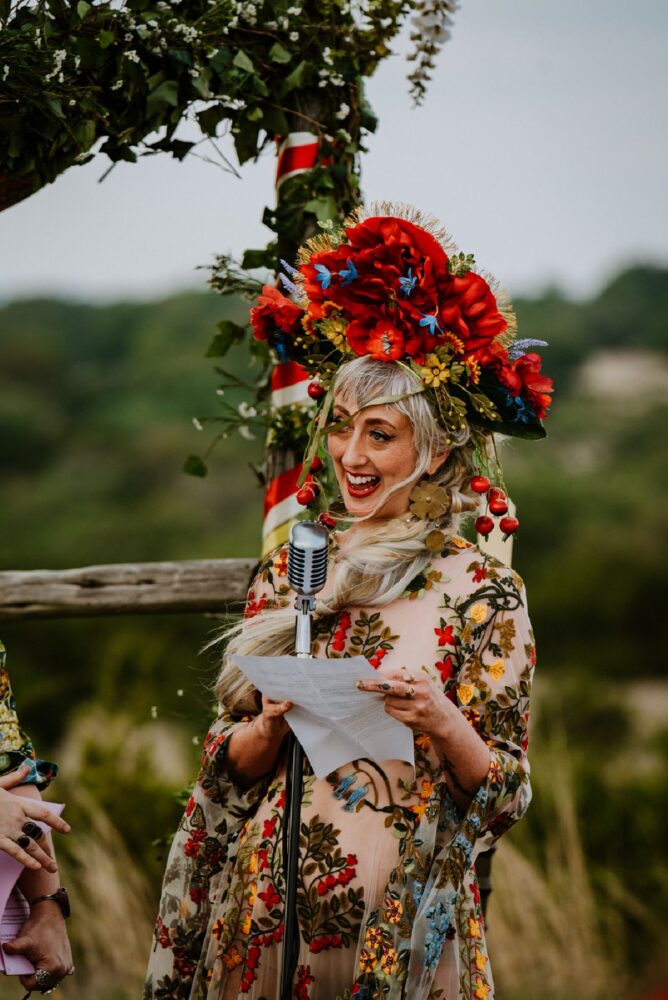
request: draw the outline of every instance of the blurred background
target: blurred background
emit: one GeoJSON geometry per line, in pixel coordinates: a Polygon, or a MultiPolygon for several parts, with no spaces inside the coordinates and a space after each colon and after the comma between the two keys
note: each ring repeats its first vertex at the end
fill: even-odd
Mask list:
{"type": "MultiPolygon", "coordinates": [[[[515,300],[521,336],[547,339],[544,367],[555,379],[556,395],[545,442],[505,444],[506,477],[521,519],[513,563],[526,581],[539,652],[532,733],[535,803],[498,851],[488,931],[500,1000],[659,1000],[668,996],[666,821],[668,817],[668,686],[664,668],[667,506],[668,232],[665,215],[666,129],[660,127],[666,97],[668,14],[660,3],[514,1],[512,5],[464,0],[423,110],[410,108],[401,58],[384,62],[368,91],[381,123],[362,165],[366,197],[411,201],[440,217],[463,247],[500,278],[515,300]]],[[[101,185],[104,157],[77,169],[0,216],[0,466],[3,496],[0,541],[2,569],[63,568],[110,562],[259,555],[262,495],[249,464],[261,457],[262,443],[230,439],[214,453],[206,480],[185,476],[182,461],[209,438],[191,419],[215,414],[217,377],[205,353],[219,319],[242,317],[244,306],[207,291],[205,267],[216,253],[263,244],[262,207],[272,203],[272,155],[232,176],[202,162],[147,158],[136,165],[119,164],[101,185]]],[[[59,761],[62,774],[48,796],[66,803],[75,834],[59,843],[64,878],[74,897],[72,928],[80,974],[61,988],[73,1000],[132,1000],[139,997],[167,843],[180,815],[182,793],[196,772],[200,743],[211,715],[215,655],[198,652],[219,624],[214,618],[163,616],[0,624],[21,718],[43,756],[59,761]]],[[[230,364],[242,376],[249,360],[239,348],[230,364]]],[[[0,982],[1,1000],[19,995],[15,983],[0,982]]]]}

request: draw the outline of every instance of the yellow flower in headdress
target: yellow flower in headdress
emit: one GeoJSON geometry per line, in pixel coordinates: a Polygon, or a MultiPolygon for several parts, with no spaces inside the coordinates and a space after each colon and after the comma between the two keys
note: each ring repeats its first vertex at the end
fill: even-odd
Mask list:
{"type": "Polygon", "coordinates": [[[429,354],[425,360],[425,364],[421,369],[421,377],[425,385],[436,388],[448,381],[450,377],[450,371],[449,366],[445,363],[440,361],[436,354],[429,354]]]}
{"type": "Polygon", "coordinates": [[[410,511],[418,517],[430,520],[434,520],[444,515],[449,510],[451,501],[450,494],[442,487],[430,482],[416,484],[409,495],[410,511]]]}

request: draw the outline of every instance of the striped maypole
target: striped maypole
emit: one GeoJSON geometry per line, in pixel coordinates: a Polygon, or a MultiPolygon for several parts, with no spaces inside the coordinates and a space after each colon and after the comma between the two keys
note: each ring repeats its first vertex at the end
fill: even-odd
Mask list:
{"type": "MultiPolygon", "coordinates": [[[[285,468],[277,467],[265,491],[262,554],[266,554],[287,540],[291,523],[303,509],[296,501],[297,482],[302,468],[301,463],[289,465],[291,458],[286,455],[285,468]]],[[[310,132],[295,131],[277,141],[276,196],[278,200],[282,184],[287,180],[313,168],[318,162],[319,143],[317,137],[310,132]]],[[[274,411],[297,404],[303,404],[309,401],[307,390],[309,376],[306,370],[294,361],[278,362],[272,373],[270,405],[274,411]]]]}

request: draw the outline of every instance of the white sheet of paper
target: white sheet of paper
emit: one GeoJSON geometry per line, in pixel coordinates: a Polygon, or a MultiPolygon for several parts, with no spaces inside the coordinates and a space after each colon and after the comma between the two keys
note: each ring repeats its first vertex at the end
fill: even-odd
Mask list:
{"type": "Polygon", "coordinates": [[[303,748],[317,778],[322,778],[337,768],[356,759],[368,758],[380,763],[386,760],[403,760],[414,766],[413,733],[409,728],[387,714],[380,694],[359,691],[355,686],[356,679],[378,677],[377,673],[364,657],[332,659],[304,658],[293,656],[267,657],[250,657],[234,656],[233,661],[256,688],[274,700],[290,700],[295,705],[285,717],[303,748]]]}
{"type": "MultiPolygon", "coordinates": [[[[34,965],[23,955],[11,956],[4,953],[4,943],[15,939],[30,913],[29,905],[15,884],[24,869],[23,865],[4,851],[0,851],[0,973],[8,975],[28,975],[36,970],[34,965]]],[[[44,801],[45,806],[59,816],[65,805],[44,801]]],[[[37,821],[37,825],[45,832],[50,829],[47,824],[37,821]]]]}

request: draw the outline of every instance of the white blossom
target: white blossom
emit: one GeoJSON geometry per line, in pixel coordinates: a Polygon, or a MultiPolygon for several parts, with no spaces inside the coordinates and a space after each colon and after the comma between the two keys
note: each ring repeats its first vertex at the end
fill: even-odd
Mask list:
{"type": "Polygon", "coordinates": [[[344,102],[335,114],[335,118],[339,120],[343,120],[349,115],[350,111],[349,105],[344,102]]]}
{"type": "Polygon", "coordinates": [[[196,417],[192,417],[192,422],[194,426],[198,431],[202,431],[203,429],[203,425],[200,420],[196,417]]]}
{"type": "Polygon", "coordinates": [[[299,37],[299,32],[295,30],[295,31],[290,32],[289,36],[289,40],[294,42],[298,41],[299,37]]]}
{"type": "Polygon", "coordinates": [[[257,416],[257,409],[244,401],[238,405],[238,411],[241,417],[245,419],[250,419],[257,416]]]}
{"type": "Polygon", "coordinates": [[[291,16],[299,16],[302,11],[302,7],[291,7],[287,9],[287,14],[291,16]]]}
{"type": "Polygon", "coordinates": [[[9,74],[10,70],[10,68],[9,64],[5,64],[3,67],[2,78],[2,82],[4,82],[7,78],[9,74]]]}
{"type": "Polygon", "coordinates": [[[158,709],[156,705],[152,705],[150,709],[150,714],[152,719],[156,719],[158,716],[158,709]]]}
{"type": "Polygon", "coordinates": [[[238,429],[240,435],[246,440],[250,441],[255,440],[255,436],[247,425],[240,425],[238,429]]]}
{"type": "Polygon", "coordinates": [[[132,49],[125,52],[125,58],[129,61],[136,63],[140,63],[140,58],[136,51],[137,50],[132,49]]]}

